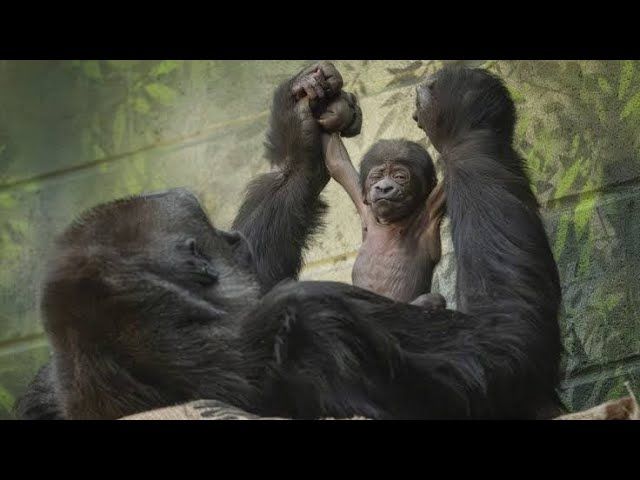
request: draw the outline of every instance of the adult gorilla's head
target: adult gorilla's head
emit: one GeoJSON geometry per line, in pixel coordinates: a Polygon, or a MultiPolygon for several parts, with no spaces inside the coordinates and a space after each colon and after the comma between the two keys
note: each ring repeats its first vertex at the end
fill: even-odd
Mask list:
{"type": "Polygon", "coordinates": [[[137,403],[146,408],[150,405],[178,401],[197,388],[199,374],[225,367],[230,371],[222,373],[220,388],[224,389],[224,378],[232,377],[236,353],[229,347],[234,333],[229,321],[232,316],[257,300],[259,292],[251,249],[241,233],[221,231],[213,226],[196,198],[184,189],[118,200],[92,209],[72,224],[60,237],[46,278],[42,306],[45,327],[54,348],[56,368],[67,412],[72,418],[111,416],[115,418],[134,411],[137,403]],[[93,412],[93,406],[108,398],[109,404],[93,412]],[[69,390],[75,391],[73,395],[64,395],[69,390]]]}

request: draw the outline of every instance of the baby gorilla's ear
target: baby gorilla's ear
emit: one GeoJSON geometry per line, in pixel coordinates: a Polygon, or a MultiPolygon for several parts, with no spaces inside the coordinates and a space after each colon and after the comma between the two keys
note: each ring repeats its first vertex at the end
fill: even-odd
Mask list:
{"type": "Polygon", "coordinates": [[[334,99],[329,101],[325,108],[318,108],[315,115],[318,120],[318,122],[327,133],[340,132],[341,136],[346,137],[352,137],[357,135],[361,132],[362,118],[362,114],[356,95],[342,91],[339,96],[334,99]]]}

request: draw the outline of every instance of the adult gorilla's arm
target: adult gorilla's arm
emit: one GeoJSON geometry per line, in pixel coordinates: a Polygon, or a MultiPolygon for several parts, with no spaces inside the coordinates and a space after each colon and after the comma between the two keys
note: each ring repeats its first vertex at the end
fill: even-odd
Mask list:
{"type": "Polygon", "coordinates": [[[14,412],[17,418],[26,420],[30,419],[49,420],[59,420],[64,418],[60,405],[55,393],[52,382],[53,368],[51,361],[49,361],[40,369],[26,390],[23,396],[18,399],[14,407],[14,412]]]}
{"type": "Polygon", "coordinates": [[[342,80],[339,73],[331,63],[323,62],[305,69],[290,80],[279,86],[274,95],[266,146],[266,155],[274,170],[262,175],[251,182],[232,228],[243,233],[252,246],[261,285],[266,292],[282,279],[291,278],[296,279],[302,266],[302,254],[310,236],[321,227],[326,204],[318,197],[330,178],[322,157],[321,138],[321,128],[314,117],[310,103],[335,97],[340,91],[342,80]]]}

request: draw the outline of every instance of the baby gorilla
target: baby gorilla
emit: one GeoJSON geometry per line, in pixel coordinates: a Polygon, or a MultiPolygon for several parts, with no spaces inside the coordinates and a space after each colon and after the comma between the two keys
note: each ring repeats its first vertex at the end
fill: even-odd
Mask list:
{"type": "Polygon", "coordinates": [[[405,140],[382,140],[373,145],[362,161],[360,175],[355,169],[334,125],[345,125],[351,117],[350,111],[357,102],[353,95],[344,93],[327,107],[326,112],[317,119],[325,131],[323,138],[323,150],[328,171],[350,196],[356,207],[362,221],[363,241],[352,271],[352,284],[401,302],[409,302],[427,308],[446,308],[446,302],[442,295],[430,293],[432,273],[441,256],[440,227],[444,211],[444,190],[438,185],[432,160],[426,150],[416,143],[405,140]]]}

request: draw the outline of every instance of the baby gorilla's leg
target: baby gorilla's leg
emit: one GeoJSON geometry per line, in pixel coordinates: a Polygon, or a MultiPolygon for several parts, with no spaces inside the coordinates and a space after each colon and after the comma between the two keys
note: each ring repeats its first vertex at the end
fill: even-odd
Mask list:
{"type": "Polygon", "coordinates": [[[447,305],[446,300],[441,294],[435,293],[428,293],[426,294],[422,294],[412,301],[411,304],[418,306],[422,308],[434,310],[437,309],[445,309],[447,305]]]}

